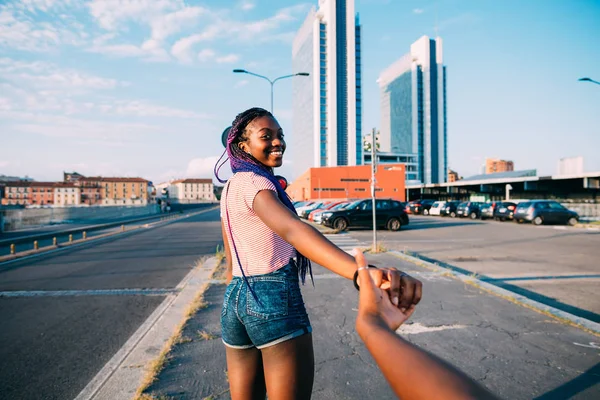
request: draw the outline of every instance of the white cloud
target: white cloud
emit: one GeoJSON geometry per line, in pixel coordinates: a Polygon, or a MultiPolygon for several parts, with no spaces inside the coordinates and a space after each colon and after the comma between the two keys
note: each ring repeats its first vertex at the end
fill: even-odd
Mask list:
{"type": "Polygon", "coordinates": [[[416,14],[420,14],[424,13],[424,9],[419,8],[415,8],[414,10],[413,8],[413,13],[416,14]]]}
{"type": "Polygon", "coordinates": [[[149,117],[163,117],[186,118],[196,118],[205,119],[210,116],[192,111],[162,106],[152,104],[141,101],[117,101],[101,105],[99,107],[104,113],[128,116],[149,117]]]}
{"type": "Polygon", "coordinates": [[[216,54],[213,50],[209,49],[202,49],[198,54],[198,60],[202,62],[205,62],[210,60],[214,58],[216,54]]]}
{"type": "Polygon", "coordinates": [[[53,14],[47,14],[51,17],[46,21],[34,21],[37,11],[49,12],[50,8],[63,8],[72,1],[68,0],[65,4],[49,0],[31,0],[31,1],[8,3],[0,5],[0,47],[14,48],[18,50],[36,52],[45,52],[50,51],[61,45],[72,45],[77,46],[83,43],[87,34],[81,29],[77,29],[82,25],[75,20],[70,18],[62,18],[53,14]]]}
{"type": "Polygon", "coordinates": [[[152,31],[151,35],[153,39],[158,41],[163,40],[172,35],[179,32],[184,28],[196,22],[199,17],[207,11],[201,7],[186,7],[180,10],[167,14],[163,15],[152,20],[150,24],[152,31]]]}
{"type": "Polygon", "coordinates": [[[239,88],[247,85],[250,82],[247,80],[242,80],[238,82],[234,85],[234,88],[239,88]]]}
{"type": "MultiPolygon", "coordinates": [[[[191,160],[188,164],[185,174],[186,177],[192,177],[201,178],[212,177],[214,168],[219,158],[220,157],[212,156],[211,157],[201,158],[195,158],[191,160]]],[[[222,169],[223,173],[229,173],[230,171],[229,167],[224,166],[222,169]]]]}
{"type": "Polygon", "coordinates": [[[114,79],[99,77],[79,71],[70,69],[61,69],[54,64],[45,62],[26,62],[4,57],[0,59],[0,72],[5,79],[9,79],[12,82],[17,82],[22,86],[38,89],[57,89],[61,90],[76,89],[111,89],[121,85],[127,85],[127,82],[120,82],[114,79]]]}
{"type": "Polygon", "coordinates": [[[193,46],[198,43],[216,38],[220,31],[219,25],[213,25],[208,28],[202,33],[189,36],[180,39],[174,43],[171,49],[171,54],[182,63],[189,63],[193,62],[193,46]]]}
{"type": "Polygon", "coordinates": [[[218,57],[216,58],[216,62],[219,63],[233,63],[237,62],[240,58],[239,55],[233,54],[229,54],[224,56],[218,57]]]}
{"type": "Polygon", "coordinates": [[[97,21],[100,26],[109,31],[116,30],[122,25],[124,21],[131,20],[139,22],[147,22],[164,14],[169,11],[175,10],[179,8],[183,5],[183,1],[171,0],[93,0],[88,3],[90,13],[97,21]]]}
{"type": "Polygon", "coordinates": [[[10,162],[8,161],[0,161],[0,168],[5,168],[10,165],[10,162]]]}
{"type": "Polygon", "coordinates": [[[241,9],[246,11],[249,10],[253,9],[255,6],[255,4],[249,1],[243,1],[241,5],[241,9]]]}

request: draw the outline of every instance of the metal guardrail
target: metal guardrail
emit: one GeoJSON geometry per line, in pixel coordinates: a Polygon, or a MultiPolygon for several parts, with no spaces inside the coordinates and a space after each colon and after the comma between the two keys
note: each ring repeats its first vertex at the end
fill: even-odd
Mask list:
{"type": "MultiPolygon", "coordinates": [[[[36,234],[23,237],[19,237],[0,240],[0,248],[12,244],[30,243],[33,241],[38,240],[48,239],[59,236],[71,235],[86,232],[86,233],[116,227],[127,224],[165,217],[165,214],[156,214],[144,217],[121,221],[76,228],[45,233],[36,234]]],[[[173,214],[166,214],[168,215],[174,215],[173,214]]]]}

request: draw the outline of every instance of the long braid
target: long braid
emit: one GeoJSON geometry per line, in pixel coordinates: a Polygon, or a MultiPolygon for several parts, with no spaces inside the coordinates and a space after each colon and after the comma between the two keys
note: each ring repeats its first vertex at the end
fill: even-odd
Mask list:
{"type": "MultiPolygon", "coordinates": [[[[279,182],[275,177],[271,168],[265,166],[249,154],[245,152],[239,147],[239,143],[247,139],[244,136],[247,127],[251,122],[257,118],[267,116],[274,118],[270,112],[261,108],[251,108],[237,115],[233,122],[228,134],[226,149],[217,162],[214,171],[216,178],[222,183],[227,182],[218,176],[220,169],[225,163],[229,159],[232,171],[235,173],[240,172],[251,172],[264,177],[274,184],[280,201],[289,209],[296,214],[295,208],[291,200],[279,182]],[[228,157],[221,162],[226,153],[228,157]]],[[[296,260],[302,282],[304,285],[307,271],[310,275],[314,287],[314,284],[311,263],[309,259],[296,250],[296,260]]],[[[234,242],[234,249],[244,280],[248,282],[243,269],[234,242]]],[[[230,225],[228,227],[230,236],[233,242],[233,236],[230,225]]],[[[255,293],[251,290],[255,298],[255,293]]]]}

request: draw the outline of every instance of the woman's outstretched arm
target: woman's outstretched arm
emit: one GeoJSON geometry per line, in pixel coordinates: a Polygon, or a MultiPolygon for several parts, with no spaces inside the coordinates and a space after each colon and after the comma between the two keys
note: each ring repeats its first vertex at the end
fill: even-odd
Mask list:
{"type": "MultiPolygon", "coordinates": [[[[336,246],[322,235],[318,230],[301,221],[297,215],[291,211],[280,201],[275,192],[268,190],[262,190],[254,197],[253,209],[262,221],[271,229],[305,256],[335,273],[351,280],[357,268],[354,258],[336,246]]],[[[421,282],[394,269],[372,270],[371,275],[378,286],[389,290],[392,301],[396,306],[402,309],[407,309],[420,301],[422,286],[421,282]]]]}

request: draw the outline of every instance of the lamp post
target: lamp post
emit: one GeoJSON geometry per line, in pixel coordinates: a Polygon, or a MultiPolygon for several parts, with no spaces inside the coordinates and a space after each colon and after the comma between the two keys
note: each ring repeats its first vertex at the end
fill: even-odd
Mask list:
{"type": "Polygon", "coordinates": [[[600,82],[594,80],[588,77],[585,77],[578,79],[578,81],[587,82],[595,83],[596,84],[600,85],[600,82]]]}
{"type": "Polygon", "coordinates": [[[252,75],[266,80],[270,83],[271,93],[271,108],[270,110],[273,114],[273,102],[274,92],[273,90],[275,82],[282,79],[289,78],[296,76],[309,76],[310,74],[306,72],[301,72],[293,74],[281,76],[276,78],[272,80],[265,76],[261,75],[248,71],[244,69],[234,69],[233,72],[236,73],[242,73],[252,75]]]}

